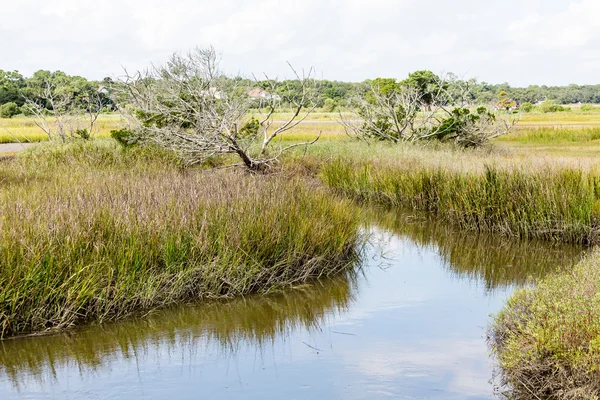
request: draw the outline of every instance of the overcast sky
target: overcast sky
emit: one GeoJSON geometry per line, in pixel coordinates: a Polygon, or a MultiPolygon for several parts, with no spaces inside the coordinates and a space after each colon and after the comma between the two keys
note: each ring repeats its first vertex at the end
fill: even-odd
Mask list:
{"type": "Polygon", "coordinates": [[[513,86],[536,84],[600,83],[600,0],[503,0],[499,1],[463,0],[210,0],[0,0],[0,69],[20,71],[28,76],[37,69],[62,70],[69,74],[96,79],[121,76],[123,66],[133,70],[164,61],[170,53],[198,46],[213,45],[223,56],[222,66],[227,72],[247,74],[265,72],[282,78],[290,76],[286,60],[298,68],[314,66],[324,79],[356,81],[382,76],[404,78],[408,72],[420,69],[430,69],[437,73],[448,72],[493,83],[509,82],[513,86]]]}

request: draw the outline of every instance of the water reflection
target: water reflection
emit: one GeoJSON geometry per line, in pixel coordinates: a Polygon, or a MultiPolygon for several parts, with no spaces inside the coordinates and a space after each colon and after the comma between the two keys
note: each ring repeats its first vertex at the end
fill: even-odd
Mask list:
{"type": "Polygon", "coordinates": [[[569,268],[581,258],[584,247],[560,243],[552,243],[536,240],[523,240],[486,233],[476,233],[459,230],[432,217],[431,214],[393,210],[382,208],[372,208],[367,210],[370,219],[375,225],[395,234],[408,238],[415,244],[438,252],[446,268],[459,279],[469,279],[475,282],[484,284],[487,290],[502,289],[512,286],[534,282],[551,272],[564,268],[569,268]]]}
{"type": "Polygon", "coordinates": [[[57,377],[56,370],[65,365],[83,370],[87,369],[96,370],[110,367],[110,363],[116,360],[114,353],[125,359],[135,358],[139,353],[148,353],[149,347],[194,348],[208,342],[215,344],[225,353],[234,353],[243,344],[262,348],[275,340],[297,330],[318,330],[330,319],[345,312],[353,299],[356,285],[356,271],[341,276],[297,287],[285,292],[270,296],[256,296],[228,301],[217,301],[198,306],[186,306],[160,311],[144,318],[78,330],[44,337],[30,337],[0,341],[0,375],[8,376],[17,387],[21,376],[38,377],[43,380],[57,377]]]}
{"type": "Polygon", "coordinates": [[[421,216],[375,209],[367,212],[372,223],[368,228],[374,233],[374,244],[367,249],[365,267],[359,272],[289,290],[282,294],[168,309],[144,318],[45,337],[34,337],[0,342],[0,399],[78,399],[99,398],[122,399],[195,399],[203,395],[212,399],[319,398],[369,399],[376,398],[397,398],[470,399],[489,398],[494,391],[491,384],[492,368],[483,336],[489,313],[496,311],[513,287],[562,266],[569,266],[581,256],[582,248],[535,242],[523,242],[458,232],[421,216]]]}

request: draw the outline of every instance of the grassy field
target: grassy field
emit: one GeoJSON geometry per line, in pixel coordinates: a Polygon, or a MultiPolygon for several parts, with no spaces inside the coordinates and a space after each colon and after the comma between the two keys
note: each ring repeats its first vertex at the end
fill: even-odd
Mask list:
{"type": "Polygon", "coordinates": [[[526,113],[522,115],[519,125],[523,126],[540,125],[549,125],[554,126],[559,125],[600,125],[600,112],[591,112],[587,113],[581,112],[557,112],[555,113],[526,113]]]}
{"type": "MultiPolygon", "coordinates": [[[[9,119],[5,118],[0,118],[0,143],[31,142],[39,142],[48,140],[47,135],[37,126],[31,117],[24,117],[14,117],[9,119]]],[[[112,129],[119,129],[123,122],[121,116],[117,114],[101,114],[96,125],[97,130],[93,135],[100,138],[109,136],[112,129]]],[[[49,118],[50,126],[53,126],[52,118],[49,118]]]]}
{"type": "Polygon", "coordinates": [[[358,255],[358,211],[350,202],[334,198],[310,179],[292,176],[257,177],[234,171],[183,170],[168,156],[145,149],[123,150],[111,139],[65,145],[41,145],[0,164],[0,338],[27,333],[63,328],[84,323],[109,321],[178,302],[267,292],[304,283],[312,279],[335,274],[352,266],[358,255]]]}
{"type": "MultiPolygon", "coordinates": [[[[570,112],[572,113],[523,114],[515,132],[509,135],[499,138],[497,142],[514,148],[518,150],[534,150],[539,149],[543,151],[560,152],[560,147],[564,148],[565,152],[576,151],[583,144],[588,147],[593,147],[599,144],[598,137],[600,133],[600,113],[588,113],[570,112]]],[[[298,126],[292,131],[285,134],[283,140],[312,140],[320,131],[322,134],[321,140],[338,139],[346,135],[343,128],[337,121],[341,118],[339,113],[316,112],[311,114],[309,120],[298,126]]],[[[27,142],[37,142],[47,140],[46,135],[36,126],[31,118],[25,117],[16,117],[9,119],[0,119],[0,143],[27,142]]],[[[120,128],[123,122],[120,116],[116,114],[105,114],[100,116],[97,126],[96,136],[101,138],[109,136],[111,130],[120,128]]],[[[275,121],[282,121],[291,117],[290,113],[278,113],[273,116],[275,121]]],[[[352,114],[343,113],[344,118],[352,118],[352,114]]]]}

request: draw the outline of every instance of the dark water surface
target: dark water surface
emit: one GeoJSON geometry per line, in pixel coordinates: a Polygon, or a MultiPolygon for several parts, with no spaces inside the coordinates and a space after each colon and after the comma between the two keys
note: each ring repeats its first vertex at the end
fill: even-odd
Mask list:
{"type": "Polygon", "coordinates": [[[138,319],[51,336],[0,341],[0,399],[389,399],[482,399],[494,397],[493,360],[489,358],[485,338],[490,313],[496,312],[515,287],[536,279],[559,267],[569,267],[581,257],[582,248],[536,242],[512,241],[492,236],[461,233],[415,216],[377,211],[372,218],[373,244],[368,248],[363,269],[354,274],[293,289],[283,294],[169,309],[138,319]]]}

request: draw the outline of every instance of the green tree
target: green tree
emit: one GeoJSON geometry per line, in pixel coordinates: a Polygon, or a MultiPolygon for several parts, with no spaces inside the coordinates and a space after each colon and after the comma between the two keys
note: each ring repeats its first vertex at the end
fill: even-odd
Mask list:
{"type": "Polygon", "coordinates": [[[336,101],[330,98],[326,98],[328,99],[325,99],[323,107],[324,107],[325,111],[330,112],[336,111],[337,105],[336,101]]]}
{"type": "Polygon", "coordinates": [[[21,90],[26,86],[26,79],[17,71],[6,71],[0,70],[0,105],[11,102],[15,103],[19,106],[23,106],[24,100],[21,94],[21,90]]]}
{"type": "Polygon", "coordinates": [[[533,104],[529,102],[526,102],[521,105],[521,110],[524,112],[528,113],[532,111],[534,106],[533,105],[533,104]]]}
{"type": "Polygon", "coordinates": [[[18,105],[13,102],[9,102],[0,106],[0,117],[3,118],[11,118],[16,115],[20,113],[20,109],[18,105]]]}
{"type": "Polygon", "coordinates": [[[400,83],[403,85],[407,85],[415,88],[419,91],[421,100],[426,105],[430,107],[435,99],[440,98],[440,94],[448,89],[448,84],[442,81],[439,76],[428,70],[420,70],[409,74],[408,78],[400,83]]]}

